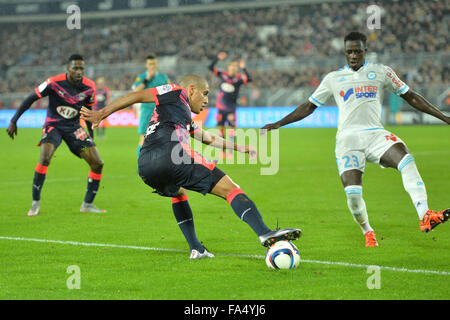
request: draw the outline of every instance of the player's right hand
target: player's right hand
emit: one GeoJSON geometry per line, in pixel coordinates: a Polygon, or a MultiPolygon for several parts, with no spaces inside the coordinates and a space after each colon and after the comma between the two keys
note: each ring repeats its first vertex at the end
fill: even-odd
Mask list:
{"type": "Polygon", "coordinates": [[[227,55],[225,52],[219,52],[217,56],[219,60],[222,60],[226,59],[227,55]]]}
{"type": "Polygon", "coordinates": [[[266,125],[260,129],[260,134],[263,135],[268,131],[274,130],[279,128],[280,126],[279,124],[275,123],[271,123],[266,125]]]}
{"type": "Polygon", "coordinates": [[[7,132],[11,139],[14,139],[14,135],[17,135],[17,125],[15,123],[11,122],[6,131],[7,131],[7,132]]]}

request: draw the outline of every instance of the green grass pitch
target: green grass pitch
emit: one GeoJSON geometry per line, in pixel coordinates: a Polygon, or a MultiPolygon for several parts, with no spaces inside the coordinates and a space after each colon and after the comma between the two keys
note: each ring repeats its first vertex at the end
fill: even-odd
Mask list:
{"type": "MultiPolygon", "coordinates": [[[[428,235],[420,233],[417,215],[408,195],[404,190],[399,173],[392,169],[382,169],[373,164],[367,164],[363,191],[371,223],[381,246],[377,248],[364,248],[364,239],[347,208],[345,195],[339,179],[334,158],[334,129],[280,129],[279,172],[275,175],[260,175],[261,165],[219,165],[254,200],[269,227],[300,227],[304,235],[296,242],[303,260],[298,269],[289,271],[270,271],[262,259],[265,251],[250,228],[239,220],[226,202],[211,195],[189,194],[198,236],[210,251],[217,254],[214,259],[190,261],[188,247],[173,217],[170,199],[153,194],[137,175],[136,153],[137,129],[107,129],[106,138],[96,142],[105,164],[103,178],[95,204],[108,210],[108,214],[83,214],[78,211],[85,193],[88,165],[72,155],[64,144],[57,150],[49,168],[42,195],[40,216],[29,218],[26,214],[31,203],[31,188],[34,168],[39,158],[39,149],[35,146],[40,138],[41,129],[19,129],[19,135],[12,142],[4,131],[0,136],[2,146],[0,236],[0,299],[218,299],[222,300],[271,299],[448,299],[450,279],[450,223],[442,225],[428,235]],[[80,289],[69,289],[67,267],[77,265],[80,271],[80,289]],[[379,266],[379,289],[369,289],[367,283],[372,274],[366,268],[371,265],[379,266]],[[168,251],[148,248],[173,249],[168,251]],[[43,242],[54,239],[61,242],[43,242]]],[[[447,126],[413,126],[387,128],[405,140],[414,157],[427,188],[430,207],[441,210],[449,207],[450,196],[450,133],[447,126]]]]}

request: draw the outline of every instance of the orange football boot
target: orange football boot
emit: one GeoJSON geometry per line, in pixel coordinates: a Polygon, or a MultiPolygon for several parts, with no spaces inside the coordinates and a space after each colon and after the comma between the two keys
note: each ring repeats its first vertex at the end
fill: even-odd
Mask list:
{"type": "Polygon", "coordinates": [[[370,231],[364,234],[365,238],[365,246],[368,247],[377,247],[378,245],[378,243],[374,231],[370,231]]]}
{"type": "Polygon", "coordinates": [[[425,214],[422,220],[420,220],[420,230],[423,232],[427,233],[431,231],[437,226],[447,221],[449,217],[450,213],[450,209],[447,209],[439,212],[435,212],[430,209],[425,214]]]}

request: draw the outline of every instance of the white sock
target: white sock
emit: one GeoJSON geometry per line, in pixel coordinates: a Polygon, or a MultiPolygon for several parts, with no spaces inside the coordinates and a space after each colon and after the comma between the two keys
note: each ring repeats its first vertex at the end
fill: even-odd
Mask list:
{"type": "Polygon", "coordinates": [[[418,213],[419,219],[423,219],[423,217],[428,210],[427,195],[425,186],[420,175],[418,171],[413,157],[411,154],[407,154],[399,163],[397,167],[401,174],[403,183],[405,189],[409,194],[414,205],[418,213]]]}
{"type": "Polygon", "coordinates": [[[427,200],[424,200],[416,202],[415,201],[414,205],[416,209],[420,220],[422,220],[425,214],[429,209],[428,205],[427,200]]]}
{"type": "Polygon", "coordinates": [[[347,197],[347,201],[348,207],[353,216],[354,220],[360,226],[361,230],[364,234],[370,231],[373,231],[369,223],[367,211],[364,199],[362,197],[362,186],[356,185],[353,185],[345,187],[345,192],[347,197]]]}

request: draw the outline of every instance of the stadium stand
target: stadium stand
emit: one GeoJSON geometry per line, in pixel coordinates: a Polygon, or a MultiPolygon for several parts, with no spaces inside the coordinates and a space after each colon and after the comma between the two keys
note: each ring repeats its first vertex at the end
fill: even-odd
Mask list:
{"type": "MultiPolygon", "coordinates": [[[[388,1],[382,0],[372,2],[382,8],[382,29],[370,31],[366,28],[367,1],[359,1],[293,5],[281,5],[272,7],[156,16],[83,20],[82,31],[68,30],[64,23],[44,22],[1,24],[0,38],[3,43],[9,43],[0,50],[0,94],[9,94],[17,92],[28,92],[45,78],[41,72],[31,72],[37,67],[63,65],[66,58],[73,52],[82,52],[88,66],[95,66],[88,73],[98,73],[97,65],[141,64],[148,51],[153,51],[160,57],[172,58],[172,65],[181,66],[186,70],[200,70],[212,80],[213,90],[215,82],[206,67],[211,59],[220,51],[226,51],[232,56],[245,58],[254,80],[246,92],[252,103],[264,103],[263,90],[309,88],[317,86],[324,74],[334,68],[341,67],[345,62],[342,55],[343,37],[349,30],[364,30],[369,36],[368,45],[371,51],[376,52],[382,63],[391,64],[412,87],[424,87],[436,94],[441,94],[449,85],[449,53],[448,32],[450,3],[445,0],[388,1]]],[[[136,75],[135,68],[125,68],[112,72],[113,68],[105,73],[106,81],[111,89],[117,91],[128,91],[136,75]]],[[[173,78],[178,70],[166,69],[167,73],[173,78]]],[[[18,104],[3,101],[4,108],[18,104]]]]}

